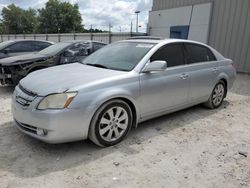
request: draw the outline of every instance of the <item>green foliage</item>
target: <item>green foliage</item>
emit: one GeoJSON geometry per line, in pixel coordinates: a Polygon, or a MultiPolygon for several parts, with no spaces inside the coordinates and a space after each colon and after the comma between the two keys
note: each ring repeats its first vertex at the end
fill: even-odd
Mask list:
{"type": "Polygon", "coordinates": [[[81,15],[79,11],[79,8],[77,4],[73,5],[68,2],[61,2],[58,0],[49,0],[46,4],[45,8],[38,10],[39,14],[38,18],[39,22],[39,31],[43,33],[63,33],[78,32],[82,32],[83,30],[81,15]]]}
{"type": "Polygon", "coordinates": [[[41,33],[61,33],[88,32],[99,33],[104,31],[97,29],[85,30],[82,24],[82,20],[78,5],[76,4],[73,5],[68,2],[64,2],[59,0],[48,0],[44,8],[37,10],[30,8],[27,11],[13,4],[7,6],[2,9],[2,22],[0,19],[0,34],[18,34],[41,33]]]}
{"type": "Polygon", "coordinates": [[[0,23],[0,34],[2,34],[6,33],[5,30],[4,24],[1,22],[0,23]]]}
{"type": "Polygon", "coordinates": [[[3,18],[2,25],[3,30],[5,33],[14,34],[18,34],[33,33],[35,28],[37,24],[36,10],[29,8],[31,9],[25,10],[18,7],[13,4],[3,8],[2,11],[2,20],[3,18]]]}

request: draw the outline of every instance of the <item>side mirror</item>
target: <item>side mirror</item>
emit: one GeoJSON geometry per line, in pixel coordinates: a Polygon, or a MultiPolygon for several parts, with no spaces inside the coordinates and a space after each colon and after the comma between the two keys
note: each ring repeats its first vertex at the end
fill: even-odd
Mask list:
{"type": "Polygon", "coordinates": [[[167,62],[165,61],[157,61],[159,60],[147,63],[143,70],[144,73],[147,73],[155,71],[162,71],[166,70],[167,66],[167,62]]]}
{"type": "Polygon", "coordinates": [[[71,50],[66,50],[63,54],[64,57],[73,57],[75,55],[74,52],[70,51],[71,50]]]}
{"type": "Polygon", "coordinates": [[[4,54],[8,54],[10,51],[10,49],[8,48],[4,49],[3,52],[4,54]]]}

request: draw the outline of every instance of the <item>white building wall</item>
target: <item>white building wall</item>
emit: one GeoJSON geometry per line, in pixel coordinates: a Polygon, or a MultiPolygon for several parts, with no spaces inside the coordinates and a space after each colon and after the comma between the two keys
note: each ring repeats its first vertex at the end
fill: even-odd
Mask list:
{"type": "Polygon", "coordinates": [[[186,6],[188,7],[183,7],[165,10],[153,11],[152,10],[149,14],[149,34],[153,36],[157,36],[165,38],[169,38],[170,36],[170,27],[173,26],[185,25],[189,25],[192,6],[186,6]]]}
{"type": "Polygon", "coordinates": [[[211,13],[212,7],[212,3],[209,3],[205,4],[195,5],[193,8],[193,13],[192,15],[188,39],[193,40],[200,41],[198,42],[208,43],[208,38],[210,27],[209,29],[210,23],[211,13]]]}
{"type": "Polygon", "coordinates": [[[183,26],[190,25],[188,39],[193,40],[194,40],[206,43],[208,42],[208,38],[211,13],[212,4],[211,3],[208,3],[204,4],[198,4],[193,6],[188,6],[170,9],[154,11],[149,12],[149,34],[153,36],[157,36],[165,38],[169,38],[170,36],[170,27],[175,26],[183,26]]]}

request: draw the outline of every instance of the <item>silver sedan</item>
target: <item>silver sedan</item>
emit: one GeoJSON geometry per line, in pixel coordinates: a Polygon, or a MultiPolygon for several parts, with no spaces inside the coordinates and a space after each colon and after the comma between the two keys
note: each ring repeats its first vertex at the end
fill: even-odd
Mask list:
{"type": "Polygon", "coordinates": [[[64,65],[33,72],[23,79],[15,89],[12,102],[12,111],[16,127],[23,132],[37,139],[50,143],[60,143],[86,139],[90,139],[99,146],[110,146],[118,143],[125,138],[132,127],[136,127],[140,122],[202,103],[211,109],[220,107],[235,79],[236,72],[232,61],[224,57],[214,49],[204,44],[192,41],[172,39],[161,40],[147,39],[130,39],[109,45],[91,55],[82,62],[64,65]]]}

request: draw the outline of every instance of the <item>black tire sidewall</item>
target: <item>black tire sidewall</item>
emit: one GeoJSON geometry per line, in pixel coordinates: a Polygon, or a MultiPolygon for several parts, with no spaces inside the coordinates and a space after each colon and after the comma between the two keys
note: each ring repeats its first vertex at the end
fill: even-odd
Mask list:
{"type": "Polygon", "coordinates": [[[107,147],[110,146],[115,145],[123,140],[126,136],[130,130],[132,126],[133,121],[133,117],[131,109],[128,104],[122,101],[117,101],[117,100],[113,102],[111,101],[103,105],[104,108],[98,113],[95,115],[99,116],[96,118],[96,122],[94,122],[94,133],[96,137],[96,138],[100,144],[107,147]],[[102,117],[104,113],[106,113],[107,110],[113,107],[117,107],[115,106],[121,107],[125,109],[128,115],[128,126],[125,132],[118,140],[110,142],[103,140],[99,132],[99,125],[102,117]]]}

